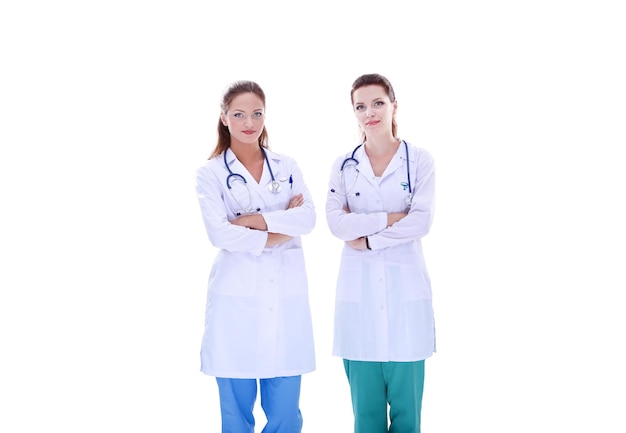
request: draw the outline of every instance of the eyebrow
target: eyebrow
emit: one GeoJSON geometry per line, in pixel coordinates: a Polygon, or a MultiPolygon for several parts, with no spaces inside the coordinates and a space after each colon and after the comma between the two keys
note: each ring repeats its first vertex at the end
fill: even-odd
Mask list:
{"type": "MultiPolygon", "coordinates": [[[[372,102],[376,102],[380,100],[384,100],[384,98],[382,97],[378,97],[380,98],[376,98],[372,100],[372,102]]],[[[365,103],[360,101],[356,101],[355,100],[354,105],[360,104],[364,104],[365,103]]]]}
{"type": "MultiPolygon", "coordinates": [[[[237,108],[233,108],[229,111],[233,111],[246,112],[244,111],[246,110],[237,108]]],[[[264,108],[258,108],[253,110],[251,111],[253,112],[264,111],[264,108]]]]}

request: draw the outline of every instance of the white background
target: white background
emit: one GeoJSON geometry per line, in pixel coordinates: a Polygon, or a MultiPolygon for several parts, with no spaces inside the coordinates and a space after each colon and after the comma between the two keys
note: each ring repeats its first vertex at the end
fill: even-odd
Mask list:
{"type": "Polygon", "coordinates": [[[297,157],[316,202],[319,223],[305,242],[317,351],[318,371],[304,376],[302,394],[303,432],[352,432],[352,417],[347,385],[340,360],[330,356],[335,277],[341,245],[327,231],[324,213],[325,191],[331,160],[355,146],[357,133],[348,95],[352,81],[361,73],[380,72],[393,82],[399,103],[400,136],[431,151],[437,163],[437,207],[434,226],[424,242],[433,285],[439,352],[427,361],[423,416],[424,432],[625,432],[624,368],[625,164],[624,157],[626,108],[625,15],[618,1],[406,1],[225,2],[128,0],[124,1],[4,1],[0,7],[0,201],[0,432],[219,432],[219,408],[215,380],[198,372],[207,277],[214,252],[203,229],[194,189],[194,174],[214,147],[220,94],[233,79],[254,79],[267,91],[267,124],[273,149],[297,157]]]}

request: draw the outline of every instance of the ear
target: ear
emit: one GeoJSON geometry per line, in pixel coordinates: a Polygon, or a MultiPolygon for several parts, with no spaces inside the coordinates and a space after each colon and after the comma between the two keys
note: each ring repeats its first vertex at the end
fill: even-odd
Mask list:
{"type": "Polygon", "coordinates": [[[226,118],[224,113],[222,112],[220,115],[220,119],[223,125],[223,126],[227,127],[228,126],[227,123],[226,118]]]}
{"type": "Polygon", "coordinates": [[[397,98],[395,102],[394,100],[393,107],[394,107],[393,109],[393,113],[394,117],[396,115],[398,106],[397,100],[397,98]]]}

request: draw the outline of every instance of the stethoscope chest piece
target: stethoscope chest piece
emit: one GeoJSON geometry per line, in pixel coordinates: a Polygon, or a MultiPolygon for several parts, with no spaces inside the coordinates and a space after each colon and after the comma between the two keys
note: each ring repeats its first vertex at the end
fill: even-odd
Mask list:
{"type": "Polygon", "coordinates": [[[279,193],[281,190],[281,186],[278,181],[274,180],[273,179],[269,186],[269,191],[275,194],[279,193]]]}
{"type": "MultiPolygon", "coordinates": [[[[252,197],[246,179],[240,174],[232,172],[228,164],[225,150],[223,153],[224,164],[229,173],[226,179],[226,184],[232,196],[232,193],[231,181],[241,181],[247,190],[250,203],[248,208],[242,208],[245,213],[250,213],[254,208],[252,205],[252,197]]],[[[260,148],[263,153],[271,178],[271,182],[268,187],[269,191],[274,194],[278,194],[281,190],[281,184],[275,179],[266,151],[261,146],[260,148]]],[[[261,208],[256,208],[257,213],[261,208]]],[[[236,202],[237,200],[233,194],[233,199],[234,197],[236,202]]],[[[237,204],[241,207],[238,201],[237,204]]]]}

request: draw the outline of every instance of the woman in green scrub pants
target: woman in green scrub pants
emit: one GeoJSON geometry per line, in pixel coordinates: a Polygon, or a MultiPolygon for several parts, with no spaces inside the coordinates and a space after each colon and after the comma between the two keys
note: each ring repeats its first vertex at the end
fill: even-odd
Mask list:
{"type": "Polygon", "coordinates": [[[434,208],[435,171],[433,158],[429,152],[398,137],[396,119],[397,101],[389,79],[378,74],[367,74],[356,78],[351,91],[352,106],[362,133],[362,141],[335,159],[331,169],[326,205],[327,222],[332,235],[344,241],[336,291],[333,355],[343,358],[352,398],[355,433],[420,433],[425,360],[435,352],[435,331],[431,287],[420,240],[430,232],[434,208]]]}

